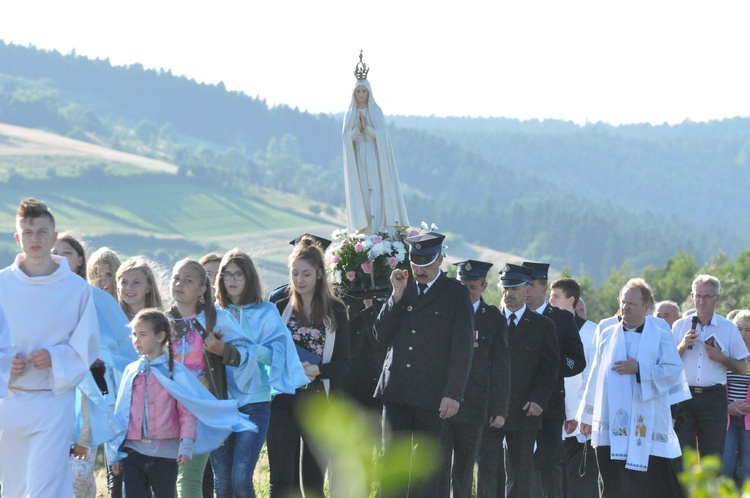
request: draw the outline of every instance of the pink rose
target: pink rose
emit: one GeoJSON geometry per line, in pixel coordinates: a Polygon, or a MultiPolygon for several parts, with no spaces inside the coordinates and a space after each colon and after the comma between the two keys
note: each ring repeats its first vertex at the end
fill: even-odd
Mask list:
{"type": "Polygon", "coordinates": [[[317,329],[312,329],[310,333],[311,337],[315,338],[319,337],[320,333],[317,329]]]}
{"type": "Polygon", "coordinates": [[[331,258],[331,262],[332,264],[336,264],[338,263],[340,258],[339,257],[338,255],[333,255],[331,258]]]}
{"type": "Polygon", "coordinates": [[[377,244],[381,243],[383,239],[382,236],[378,235],[376,235],[372,237],[372,242],[373,244],[377,244]]]}
{"type": "Polygon", "coordinates": [[[356,277],[356,275],[354,271],[349,271],[348,273],[347,271],[346,278],[350,281],[354,281],[356,277]]]}
{"type": "Polygon", "coordinates": [[[317,349],[316,347],[316,354],[320,356],[324,355],[323,354],[323,352],[322,348],[318,347],[317,349]]]}
{"type": "Polygon", "coordinates": [[[412,236],[419,235],[419,231],[414,229],[409,232],[409,236],[412,236]]]}
{"type": "Polygon", "coordinates": [[[388,263],[391,269],[395,269],[398,264],[399,261],[398,260],[395,256],[392,256],[387,259],[388,263]]]}
{"type": "Polygon", "coordinates": [[[360,265],[365,274],[370,274],[372,271],[372,263],[368,262],[370,261],[365,261],[367,262],[364,262],[360,265]]]}
{"type": "Polygon", "coordinates": [[[356,252],[360,252],[364,251],[365,247],[363,243],[361,242],[357,242],[354,247],[355,251],[356,252]]]}

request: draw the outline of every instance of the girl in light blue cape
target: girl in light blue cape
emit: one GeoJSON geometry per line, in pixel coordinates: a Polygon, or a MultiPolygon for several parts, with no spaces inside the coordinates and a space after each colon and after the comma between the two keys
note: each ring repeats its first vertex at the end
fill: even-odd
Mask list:
{"type": "MultiPolygon", "coordinates": [[[[238,412],[236,400],[217,400],[186,367],[174,361],[170,370],[169,354],[163,354],[151,362],[144,355],[136,362],[130,364],[125,370],[117,397],[115,415],[123,427],[128,427],[129,422],[133,380],[137,374],[148,369],[149,374],[153,374],[165,390],[197,418],[195,450],[195,454],[206,453],[220,446],[233,431],[257,431],[257,426],[249,421],[247,417],[238,412]]],[[[112,464],[127,456],[119,450],[125,439],[124,432],[108,445],[108,454],[112,464]]],[[[167,318],[159,310],[142,310],[132,322],[136,323],[140,315],[146,312],[161,314],[167,323],[167,318]]]]}
{"type": "Polygon", "coordinates": [[[243,334],[262,348],[258,358],[261,384],[256,390],[237,396],[241,406],[247,402],[270,401],[272,396],[279,393],[294,394],[296,389],[307,384],[309,380],[306,376],[291,336],[274,305],[262,299],[261,283],[253,262],[249,256],[238,249],[233,249],[224,256],[220,264],[216,290],[217,306],[228,311],[239,323],[243,334]]]}
{"type": "Polygon", "coordinates": [[[260,351],[257,357],[257,367],[256,382],[251,390],[240,390],[229,381],[229,392],[237,400],[241,411],[248,414],[258,426],[258,433],[239,433],[232,436],[226,445],[212,452],[211,461],[215,477],[215,488],[219,496],[247,496],[239,491],[253,489],[252,475],[266,437],[270,418],[270,403],[272,395],[280,393],[293,394],[297,388],[309,383],[291,336],[274,305],[263,300],[259,276],[250,257],[236,248],[224,256],[220,264],[216,284],[217,304],[228,311],[240,322],[243,334],[259,345],[260,351]]]}

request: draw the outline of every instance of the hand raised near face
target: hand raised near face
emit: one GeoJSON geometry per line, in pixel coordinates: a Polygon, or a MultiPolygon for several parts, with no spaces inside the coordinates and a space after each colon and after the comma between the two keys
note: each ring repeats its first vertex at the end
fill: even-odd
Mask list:
{"type": "Polygon", "coordinates": [[[390,279],[391,283],[393,289],[392,294],[394,302],[398,302],[401,298],[408,282],[408,278],[409,274],[407,270],[397,269],[392,271],[390,279]]]}

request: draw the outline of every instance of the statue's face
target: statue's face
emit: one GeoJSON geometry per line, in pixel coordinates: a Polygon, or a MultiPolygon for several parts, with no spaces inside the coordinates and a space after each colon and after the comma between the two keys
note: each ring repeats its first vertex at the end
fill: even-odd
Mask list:
{"type": "Polygon", "coordinates": [[[369,91],[363,86],[357,86],[354,92],[354,96],[356,101],[359,106],[364,106],[367,104],[369,97],[369,91]]]}

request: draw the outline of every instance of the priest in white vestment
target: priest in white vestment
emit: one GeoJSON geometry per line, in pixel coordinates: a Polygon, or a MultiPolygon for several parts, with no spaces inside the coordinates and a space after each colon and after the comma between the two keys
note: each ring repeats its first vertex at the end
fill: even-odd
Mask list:
{"type": "Polygon", "coordinates": [[[577,416],[583,435],[591,435],[599,467],[604,497],[658,496],[683,496],[670,460],[681,455],[680,446],[673,428],[670,406],[690,397],[680,357],[669,332],[646,319],[653,292],[643,279],[636,278],[629,281],[623,288],[619,296],[622,321],[599,330],[596,339],[595,354],[577,416]]]}
{"type": "Polygon", "coordinates": [[[38,497],[73,498],[73,489],[69,461],[70,444],[73,439],[75,387],[86,375],[99,350],[98,323],[90,286],[86,281],[70,271],[66,260],[50,253],[57,235],[53,217],[43,202],[31,198],[21,202],[17,215],[15,238],[23,252],[17,256],[12,265],[0,271],[0,306],[6,318],[7,327],[0,326],[0,480],[3,498],[38,497]]]}

